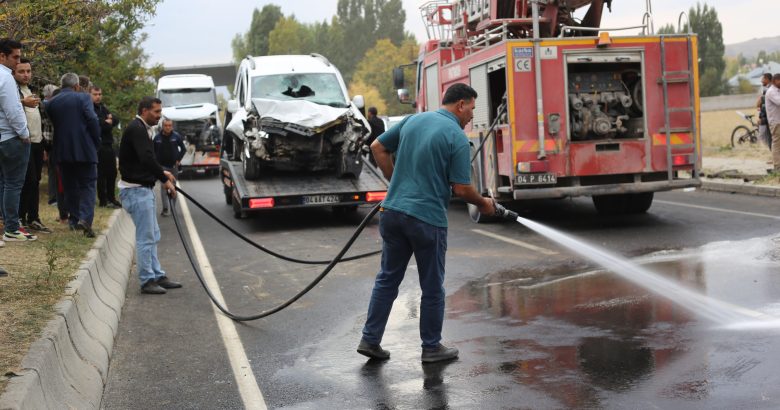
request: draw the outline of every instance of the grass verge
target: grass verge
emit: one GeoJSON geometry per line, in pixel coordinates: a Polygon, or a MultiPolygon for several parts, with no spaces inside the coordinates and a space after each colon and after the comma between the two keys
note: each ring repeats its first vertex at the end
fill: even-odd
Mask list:
{"type": "MultiPolygon", "coordinates": [[[[53,317],[53,308],[62,298],[65,285],[75,277],[77,269],[95,240],[84,237],[83,233],[70,231],[67,224],[61,224],[57,222],[58,215],[56,206],[47,205],[47,187],[45,183],[41,185],[41,197],[40,214],[42,222],[55,232],[48,234],[40,234],[37,241],[24,243],[6,242],[6,246],[0,249],[0,265],[9,272],[9,276],[0,279],[0,352],[0,393],[4,392],[8,382],[7,373],[18,371],[22,359],[29,349],[31,343],[37,339],[46,323],[53,317]]],[[[105,229],[109,218],[113,210],[97,207],[92,229],[97,233],[105,229]]],[[[42,182],[46,181],[45,174],[42,182]]]]}

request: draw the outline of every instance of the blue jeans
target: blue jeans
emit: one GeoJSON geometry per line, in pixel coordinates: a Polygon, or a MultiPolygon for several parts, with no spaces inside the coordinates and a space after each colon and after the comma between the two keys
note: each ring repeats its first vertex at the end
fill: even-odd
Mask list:
{"type": "Polygon", "coordinates": [[[80,221],[91,227],[93,222],[96,199],[97,164],[85,162],[61,162],[60,167],[66,209],[69,214],[69,222],[71,227],[80,221]]]}
{"type": "Polygon", "coordinates": [[[368,310],[367,318],[363,331],[363,340],[371,344],[380,344],[383,336],[393,303],[397,296],[399,287],[404,277],[410,257],[414,254],[422,293],[420,308],[420,335],[423,348],[436,347],[440,341],[444,315],[445,295],[443,284],[445,269],[445,257],[447,245],[447,228],[437,227],[402,213],[386,209],[380,214],[380,231],[383,241],[383,248],[380,270],[377,274],[368,310]]]}
{"type": "Polygon", "coordinates": [[[121,189],[119,194],[123,207],[132,217],[136,230],[136,261],[141,287],[151,280],[158,280],[166,276],[160,265],[157,253],[157,245],[160,239],[160,232],[156,217],[156,207],[154,194],[152,188],[139,187],[121,189]]]}
{"type": "Polygon", "coordinates": [[[10,232],[14,232],[18,230],[20,226],[19,219],[19,208],[21,192],[25,179],[30,152],[30,144],[25,143],[19,138],[12,138],[0,143],[0,213],[3,219],[6,231],[10,232]]]}

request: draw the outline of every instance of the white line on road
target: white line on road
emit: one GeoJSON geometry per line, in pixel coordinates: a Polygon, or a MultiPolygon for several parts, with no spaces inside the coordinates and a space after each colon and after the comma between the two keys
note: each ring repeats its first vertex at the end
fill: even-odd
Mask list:
{"type": "Polygon", "coordinates": [[[497,234],[479,229],[472,229],[472,233],[473,232],[489,237],[505,242],[521,247],[541,253],[547,255],[555,255],[559,253],[557,252],[514,239],[505,237],[497,234]]]}
{"type": "MultiPolygon", "coordinates": [[[[242,343],[232,320],[222,314],[215,305],[211,304],[228,356],[243,404],[245,409],[254,409],[263,410],[267,409],[264,399],[253,373],[242,343]]],[[[195,226],[185,200],[180,199],[178,203],[185,221],[194,251],[205,281],[217,300],[225,307],[225,302],[195,226]]]]}
{"type": "Polygon", "coordinates": [[[735,210],[720,208],[697,205],[688,204],[669,201],[657,200],[653,202],[664,204],[691,208],[707,210],[721,212],[738,214],[750,216],[759,217],[777,220],[780,220],[779,216],[735,210]]]}

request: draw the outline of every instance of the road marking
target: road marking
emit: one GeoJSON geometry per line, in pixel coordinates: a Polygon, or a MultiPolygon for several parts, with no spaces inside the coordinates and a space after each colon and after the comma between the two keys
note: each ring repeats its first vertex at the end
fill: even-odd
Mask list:
{"type": "Polygon", "coordinates": [[[655,200],[655,202],[663,204],[706,210],[737,214],[772,219],[776,220],[780,220],[780,217],[773,215],[757,213],[727,209],[696,205],[680,203],[676,202],[659,200],[655,200]]]}
{"type": "MultiPolygon", "coordinates": [[[[255,377],[241,341],[233,321],[222,314],[214,304],[210,303],[216,319],[238,388],[245,409],[265,410],[267,407],[255,377]]],[[[218,284],[196,229],[187,205],[187,201],[181,198],[178,203],[186,224],[192,246],[199,264],[205,281],[216,299],[224,306],[226,305],[218,284]]]]}
{"type": "Polygon", "coordinates": [[[558,252],[537,246],[521,241],[515,239],[509,238],[490,232],[479,229],[472,229],[471,231],[476,233],[521,247],[541,253],[547,255],[554,255],[558,254],[558,252]]]}

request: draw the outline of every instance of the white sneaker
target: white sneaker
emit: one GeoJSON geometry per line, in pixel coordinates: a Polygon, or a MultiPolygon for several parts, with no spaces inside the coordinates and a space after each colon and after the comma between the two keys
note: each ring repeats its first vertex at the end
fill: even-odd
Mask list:
{"type": "Polygon", "coordinates": [[[3,236],[3,241],[18,241],[22,242],[31,241],[36,241],[37,237],[26,232],[23,228],[19,228],[19,230],[12,232],[6,231],[3,236]]]}

